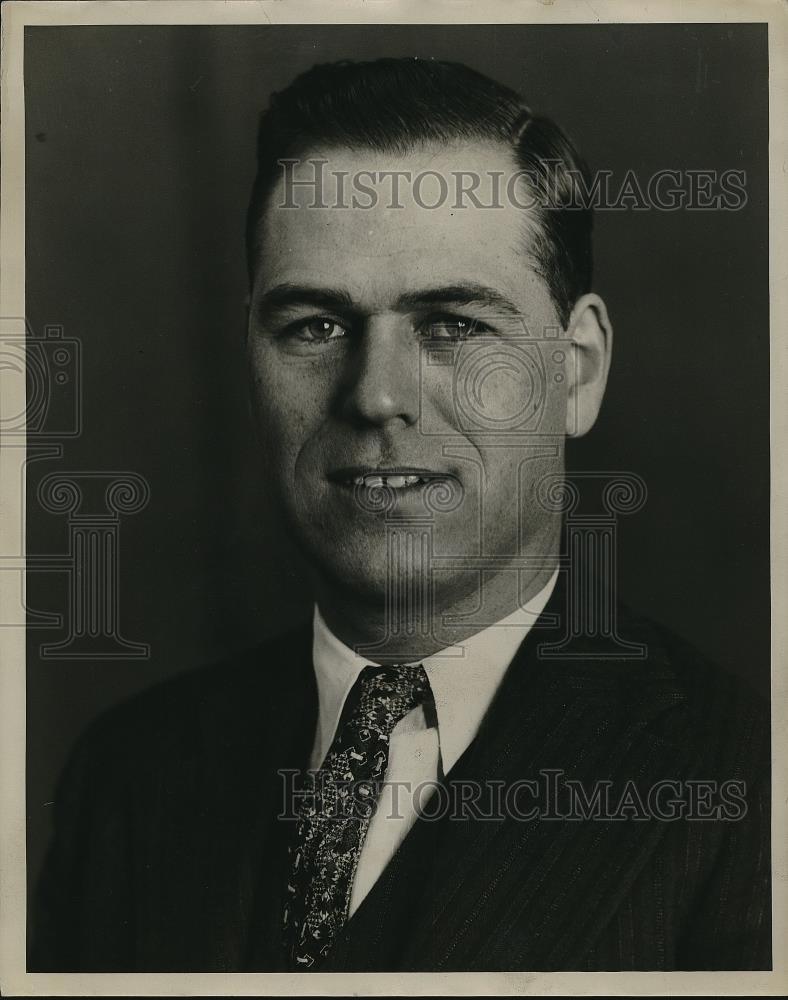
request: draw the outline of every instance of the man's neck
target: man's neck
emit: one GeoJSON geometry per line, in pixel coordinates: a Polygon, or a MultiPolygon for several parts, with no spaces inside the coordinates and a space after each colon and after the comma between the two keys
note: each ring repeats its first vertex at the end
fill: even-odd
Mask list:
{"type": "Polygon", "coordinates": [[[363,651],[377,662],[413,662],[461,642],[484,628],[509,616],[538,595],[554,574],[559,559],[556,555],[539,568],[528,572],[514,568],[501,570],[480,580],[478,572],[470,572],[465,579],[457,580],[451,592],[437,588],[435,601],[417,602],[397,615],[384,599],[377,602],[365,601],[356,593],[338,588],[335,581],[328,582],[316,577],[314,581],[317,603],[324,620],[332,632],[349,647],[363,651]]]}

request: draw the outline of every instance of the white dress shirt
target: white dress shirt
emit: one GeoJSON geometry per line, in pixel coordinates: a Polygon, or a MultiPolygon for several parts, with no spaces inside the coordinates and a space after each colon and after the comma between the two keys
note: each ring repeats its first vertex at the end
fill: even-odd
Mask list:
{"type": "MultiPolygon", "coordinates": [[[[558,575],[557,569],[543,589],[521,608],[494,625],[489,626],[450,649],[440,651],[421,660],[430,683],[435,703],[437,726],[428,724],[422,706],[415,708],[396,725],[390,737],[388,766],[381,796],[362,847],[352,889],[349,913],[353,913],[377,880],[417,818],[440,776],[447,774],[471,742],[517,650],[550,597],[558,575]]],[[[315,606],[313,656],[319,702],[318,724],[309,767],[320,767],[333,740],[346,698],[363,667],[375,661],[358,655],[331,632],[315,606]]]]}

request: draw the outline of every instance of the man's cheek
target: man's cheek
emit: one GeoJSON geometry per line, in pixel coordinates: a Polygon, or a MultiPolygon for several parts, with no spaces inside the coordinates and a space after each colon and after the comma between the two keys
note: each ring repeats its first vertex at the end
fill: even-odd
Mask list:
{"type": "Polygon", "coordinates": [[[452,366],[448,363],[439,370],[428,371],[422,364],[419,383],[419,430],[426,438],[435,440],[440,447],[441,439],[451,440],[462,434],[461,422],[458,418],[457,396],[454,383],[454,374],[452,366]]]}

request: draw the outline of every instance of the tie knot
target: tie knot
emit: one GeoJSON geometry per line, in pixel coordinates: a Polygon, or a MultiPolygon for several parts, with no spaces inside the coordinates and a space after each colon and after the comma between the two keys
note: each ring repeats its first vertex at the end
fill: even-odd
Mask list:
{"type": "Polygon", "coordinates": [[[347,701],[353,706],[349,711],[348,724],[356,729],[360,727],[370,730],[382,737],[388,738],[396,725],[411,710],[425,701],[430,694],[429,681],[422,664],[410,665],[368,665],[360,674],[347,701]]]}

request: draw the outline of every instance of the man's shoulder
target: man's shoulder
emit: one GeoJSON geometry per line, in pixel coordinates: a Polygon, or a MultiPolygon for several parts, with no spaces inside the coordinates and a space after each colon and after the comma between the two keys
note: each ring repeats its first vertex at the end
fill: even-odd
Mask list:
{"type": "Polygon", "coordinates": [[[544,677],[555,679],[556,689],[566,697],[587,697],[589,712],[599,705],[610,731],[629,733],[653,746],[670,744],[701,763],[704,770],[724,772],[728,776],[743,769],[751,776],[768,774],[770,755],[770,721],[768,701],[756,690],[755,679],[748,676],[750,664],[721,665],[676,631],[627,604],[618,603],[616,616],[606,629],[599,628],[567,639],[563,618],[556,631],[558,642],[537,654],[544,662],[544,677]]]}
{"type": "Polygon", "coordinates": [[[149,759],[153,766],[159,766],[171,756],[180,759],[186,755],[237,746],[254,739],[265,730],[272,716],[283,709],[285,704],[301,696],[311,682],[311,625],[301,625],[269,638],[257,645],[167,678],[105,710],[88,726],[77,741],[74,757],[91,757],[95,767],[108,760],[117,768],[127,757],[136,771],[149,759]]]}
{"type": "Polygon", "coordinates": [[[661,622],[622,604],[619,615],[620,633],[625,640],[642,645],[644,658],[660,675],[671,679],[691,703],[701,702],[707,706],[740,699],[754,707],[765,705],[765,701],[755,688],[755,680],[747,677],[748,669],[734,670],[721,664],[703,652],[692,642],[661,622]]]}
{"type": "Polygon", "coordinates": [[[666,694],[665,728],[669,733],[672,716],[681,716],[686,731],[703,759],[724,762],[728,766],[757,766],[768,761],[770,754],[770,713],[768,701],[756,688],[748,676],[747,664],[735,672],[701,652],[693,643],[657,621],[624,606],[620,615],[621,635],[629,641],[641,644],[645,651],[644,662],[646,668],[641,678],[637,669],[632,672],[630,686],[634,691],[644,679],[643,688],[636,693],[639,698],[648,698],[659,688],[666,694]],[[671,714],[669,707],[679,710],[671,714]]]}

